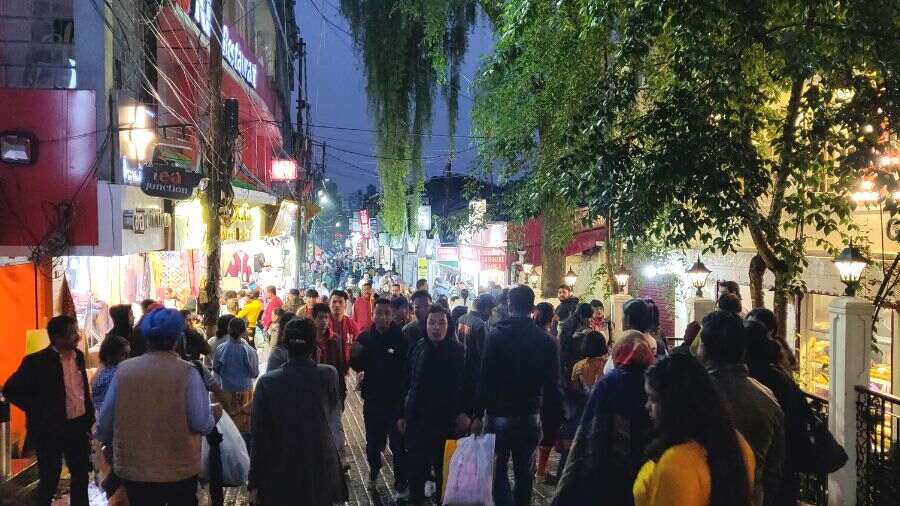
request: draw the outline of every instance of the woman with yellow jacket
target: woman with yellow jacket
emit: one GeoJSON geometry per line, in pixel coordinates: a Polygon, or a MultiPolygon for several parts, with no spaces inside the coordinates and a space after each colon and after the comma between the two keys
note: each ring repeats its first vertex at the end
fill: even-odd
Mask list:
{"type": "Polygon", "coordinates": [[[743,437],[737,432],[723,401],[706,371],[694,357],[686,353],[676,353],[662,360],[646,373],[645,388],[648,396],[647,407],[656,429],[656,436],[649,448],[650,459],[640,470],[633,486],[635,506],[750,506],[755,463],[752,451],[743,437]]]}

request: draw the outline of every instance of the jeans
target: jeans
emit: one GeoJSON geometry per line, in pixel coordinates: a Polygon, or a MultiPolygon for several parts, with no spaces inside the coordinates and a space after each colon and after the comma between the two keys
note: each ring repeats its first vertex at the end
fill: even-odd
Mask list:
{"type": "Polygon", "coordinates": [[[401,491],[407,488],[406,465],[406,449],[403,438],[397,428],[398,412],[394,409],[385,409],[365,404],[363,413],[366,435],[366,455],[370,470],[370,478],[374,481],[377,477],[382,466],[382,451],[390,440],[390,448],[393,455],[393,463],[395,483],[395,490],[401,491]]]}
{"type": "Polygon", "coordinates": [[[409,472],[410,501],[414,506],[423,503],[425,499],[424,485],[433,469],[435,475],[436,489],[435,499],[438,504],[442,489],[442,478],[443,458],[445,441],[450,437],[449,423],[437,425],[411,419],[407,424],[406,436],[407,450],[407,464],[409,472]]]}
{"type": "Polygon", "coordinates": [[[139,482],[123,480],[127,494],[130,506],[197,506],[197,485],[199,479],[195,476],[181,481],[160,483],[154,482],[139,482]]]}
{"type": "Polygon", "coordinates": [[[493,495],[496,506],[529,506],[531,502],[534,474],[535,452],[541,438],[541,427],[539,417],[536,415],[520,417],[486,417],[485,432],[496,434],[495,454],[496,458],[493,495]],[[507,469],[510,458],[512,459],[515,482],[513,491],[511,491],[507,469]]]}
{"type": "Polygon", "coordinates": [[[42,434],[34,438],[40,480],[36,492],[36,503],[49,506],[57,489],[64,457],[71,476],[70,483],[70,501],[73,506],[89,506],[88,491],[89,473],[91,469],[90,457],[91,451],[87,425],[82,417],[66,421],[62,434],[42,434]]]}

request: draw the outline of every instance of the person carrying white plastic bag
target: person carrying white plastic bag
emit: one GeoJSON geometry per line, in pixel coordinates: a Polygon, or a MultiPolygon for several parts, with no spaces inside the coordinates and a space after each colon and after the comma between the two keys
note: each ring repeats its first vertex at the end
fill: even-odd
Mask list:
{"type": "MultiPolygon", "coordinates": [[[[220,447],[222,470],[222,485],[228,487],[235,487],[242,486],[247,482],[250,468],[250,458],[246,444],[240,432],[228,414],[224,410],[215,428],[222,436],[220,447]]],[[[205,436],[202,440],[202,454],[200,479],[205,482],[210,480],[209,460],[210,446],[205,436]]]]}
{"type": "Polygon", "coordinates": [[[450,506],[494,506],[493,493],[495,434],[485,434],[480,436],[470,436],[460,439],[457,444],[457,448],[451,460],[447,483],[443,500],[443,505],[450,506]]]}

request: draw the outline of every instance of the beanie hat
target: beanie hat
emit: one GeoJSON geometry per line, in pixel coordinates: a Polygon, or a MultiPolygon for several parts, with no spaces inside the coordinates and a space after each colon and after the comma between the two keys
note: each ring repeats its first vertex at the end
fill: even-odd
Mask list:
{"type": "Polygon", "coordinates": [[[184,330],[184,317],[180,312],[174,309],[165,308],[155,310],[149,313],[142,319],[141,327],[141,331],[146,340],[156,343],[166,343],[168,340],[174,343],[184,330]]]}

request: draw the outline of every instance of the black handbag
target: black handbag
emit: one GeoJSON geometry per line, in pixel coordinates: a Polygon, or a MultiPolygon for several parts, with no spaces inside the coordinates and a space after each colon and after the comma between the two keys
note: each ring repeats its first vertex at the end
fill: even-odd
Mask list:
{"type": "Polygon", "coordinates": [[[805,437],[803,442],[800,446],[802,450],[800,457],[797,461],[798,465],[798,471],[805,473],[818,474],[830,474],[842,468],[848,462],[848,456],[845,450],[836,440],[829,430],[827,425],[813,410],[808,410],[807,419],[805,423],[805,437]]]}

